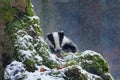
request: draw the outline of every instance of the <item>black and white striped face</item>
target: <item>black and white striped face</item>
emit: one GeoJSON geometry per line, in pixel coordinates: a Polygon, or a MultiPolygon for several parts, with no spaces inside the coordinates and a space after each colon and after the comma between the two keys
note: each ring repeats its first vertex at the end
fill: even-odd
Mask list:
{"type": "Polygon", "coordinates": [[[73,52],[73,53],[77,52],[77,46],[69,39],[65,36],[63,31],[59,32],[57,32],[49,33],[48,32],[47,37],[50,43],[49,45],[52,53],[60,53],[61,51],[62,50],[66,52],[73,52]]]}
{"type": "Polygon", "coordinates": [[[63,49],[61,47],[63,42],[64,34],[64,32],[62,30],[61,32],[57,32],[49,33],[48,32],[47,37],[51,43],[54,49],[55,54],[56,53],[58,53],[63,49]]]}

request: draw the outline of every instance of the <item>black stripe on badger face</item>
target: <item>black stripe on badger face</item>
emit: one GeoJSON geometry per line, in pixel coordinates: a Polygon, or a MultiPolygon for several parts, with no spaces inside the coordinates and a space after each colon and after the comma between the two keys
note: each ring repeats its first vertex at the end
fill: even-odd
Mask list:
{"type": "Polygon", "coordinates": [[[48,33],[47,36],[47,37],[53,45],[55,49],[55,40],[54,42],[53,34],[52,33],[48,33]]]}
{"type": "Polygon", "coordinates": [[[67,52],[73,52],[73,53],[77,52],[77,48],[75,44],[71,42],[72,43],[67,43],[63,45],[62,50],[63,50],[67,52]]]}
{"type": "Polygon", "coordinates": [[[59,38],[59,42],[61,48],[61,46],[63,41],[64,33],[63,31],[59,32],[58,31],[59,38]]]}

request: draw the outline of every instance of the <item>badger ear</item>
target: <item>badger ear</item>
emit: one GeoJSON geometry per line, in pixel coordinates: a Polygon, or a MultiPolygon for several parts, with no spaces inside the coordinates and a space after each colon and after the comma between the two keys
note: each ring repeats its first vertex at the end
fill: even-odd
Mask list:
{"type": "Polygon", "coordinates": [[[64,36],[64,31],[60,31],[59,34],[62,34],[60,35],[64,36]]]}
{"type": "Polygon", "coordinates": [[[51,35],[50,33],[47,33],[47,38],[50,39],[51,35]]]}
{"type": "MultiPolygon", "coordinates": [[[[62,41],[64,36],[64,32],[62,31],[60,32],[58,32],[59,37],[60,41],[62,41]]],[[[60,43],[61,45],[61,42],[60,43]]]]}
{"type": "Polygon", "coordinates": [[[47,36],[51,34],[49,33],[47,33],[47,36]]]}
{"type": "Polygon", "coordinates": [[[62,33],[64,33],[64,31],[59,31],[62,33]]]}

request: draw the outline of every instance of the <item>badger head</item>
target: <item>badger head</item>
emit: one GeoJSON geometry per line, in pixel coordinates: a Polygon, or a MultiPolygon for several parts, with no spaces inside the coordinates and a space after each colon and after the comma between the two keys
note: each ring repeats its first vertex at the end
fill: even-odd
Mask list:
{"type": "Polygon", "coordinates": [[[62,43],[64,36],[64,32],[62,31],[58,32],[49,33],[48,32],[47,37],[51,44],[50,45],[51,50],[55,53],[60,53],[62,49],[61,45],[62,47],[62,43]]]}
{"type": "Polygon", "coordinates": [[[62,50],[66,52],[70,52],[74,53],[77,52],[77,46],[73,43],[74,42],[65,36],[63,31],[60,32],[56,32],[50,33],[47,34],[47,37],[50,43],[49,45],[50,45],[51,52],[54,53],[60,53],[61,51],[62,50]]]}

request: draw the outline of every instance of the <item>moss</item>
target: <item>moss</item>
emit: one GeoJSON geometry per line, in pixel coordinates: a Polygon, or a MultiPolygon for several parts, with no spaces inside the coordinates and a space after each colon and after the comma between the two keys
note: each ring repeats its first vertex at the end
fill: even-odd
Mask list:
{"type": "MultiPolygon", "coordinates": [[[[43,59],[43,63],[42,61],[43,65],[47,66],[47,67],[52,69],[56,67],[57,65],[58,67],[58,64],[52,60],[49,54],[50,53],[44,50],[42,51],[44,52],[40,51],[42,52],[39,51],[38,53],[40,57],[41,56],[43,59]]],[[[42,48],[44,49],[46,48],[42,48]]]]}
{"type": "Polygon", "coordinates": [[[35,62],[34,61],[30,59],[27,59],[23,62],[26,66],[26,70],[30,72],[34,72],[36,70],[35,66],[35,62]]]}
{"type": "Polygon", "coordinates": [[[67,60],[65,66],[65,67],[75,65],[79,65],[77,64],[79,63],[74,60],[67,60]]]}
{"type": "Polygon", "coordinates": [[[47,67],[52,69],[57,67],[58,65],[58,64],[48,57],[43,56],[43,65],[47,66],[47,67]]]}
{"type": "MultiPolygon", "coordinates": [[[[83,51],[83,53],[80,58],[81,58],[81,64],[82,68],[89,72],[93,74],[96,74],[97,75],[102,77],[102,78],[103,80],[105,79],[103,78],[107,76],[104,75],[105,73],[109,73],[109,66],[102,56],[101,55],[96,53],[97,52],[91,51],[87,51],[84,53],[83,51]],[[101,76],[103,76],[103,75],[105,76],[103,77],[101,76]]],[[[109,78],[109,80],[112,80],[112,78],[109,78]]]]}
{"type": "Polygon", "coordinates": [[[83,56],[85,57],[81,57],[82,61],[81,65],[83,68],[84,69],[88,71],[89,72],[91,72],[95,74],[96,74],[100,75],[109,71],[109,67],[105,60],[102,58],[100,57],[102,56],[96,55],[92,55],[94,56],[88,55],[83,56]],[[93,71],[94,72],[92,72],[92,71],[93,71]]]}
{"type": "MultiPolygon", "coordinates": [[[[24,63],[25,66],[27,71],[32,72],[34,72],[36,69],[36,65],[39,66],[43,65],[46,66],[51,69],[55,69],[57,66],[61,66],[51,58],[50,53],[48,50],[48,46],[47,45],[44,41],[43,39],[43,35],[44,35],[39,25],[40,23],[39,18],[36,16],[35,15],[34,11],[30,2],[30,0],[24,0],[24,3],[25,5],[17,5],[22,0],[17,0],[19,2],[16,2],[16,0],[12,0],[14,2],[10,3],[5,2],[8,0],[2,0],[3,4],[7,5],[0,8],[1,13],[2,12],[6,11],[6,13],[1,15],[4,17],[3,18],[7,24],[6,29],[7,33],[9,36],[13,46],[14,46],[14,60],[16,60],[24,63]],[[36,54],[37,56],[39,55],[42,60],[39,61],[36,57],[35,59],[36,54]],[[27,51],[28,51],[27,53],[31,55],[27,55],[26,53],[23,53],[27,51]],[[26,36],[30,36],[28,38],[24,37],[26,36]],[[12,8],[13,5],[16,8],[12,8]],[[24,44],[22,43],[23,41],[24,43],[24,44]],[[22,41],[21,39],[22,37],[22,41]]],[[[55,77],[64,77],[65,79],[66,80],[88,80],[90,76],[88,75],[90,75],[94,76],[92,78],[96,80],[107,79],[112,80],[112,78],[110,74],[106,74],[104,73],[109,73],[109,67],[107,63],[100,55],[96,54],[92,55],[88,54],[85,54],[83,57],[82,53],[71,54],[63,52],[62,51],[63,61],[65,58],[65,67],[63,70],[65,70],[64,74],[67,76],[62,75],[62,70],[53,71],[50,72],[49,75],[55,77]],[[72,68],[67,68],[67,67],[71,67],[72,68]],[[98,76],[102,76],[100,77],[102,78],[98,77],[98,76]],[[85,69],[86,71],[82,70],[85,69]],[[96,75],[91,75],[94,74],[96,74],[96,75]],[[82,67],[82,68],[80,67],[81,65],[82,67]],[[88,74],[91,73],[93,73],[92,74],[88,74]],[[69,57],[70,55],[70,59],[69,57]],[[77,68],[76,66],[77,64],[77,68]],[[89,72],[86,72],[87,71],[89,72]]],[[[41,80],[40,78],[36,80],[41,80]]]]}
{"type": "Polygon", "coordinates": [[[114,80],[110,73],[103,73],[105,74],[101,75],[102,79],[105,80],[114,80]]]}
{"type": "Polygon", "coordinates": [[[81,73],[79,69],[78,68],[74,66],[75,67],[71,67],[73,68],[67,70],[66,72],[65,70],[66,80],[88,80],[88,78],[86,74],[81,73]]]}
{"type": "Polygon", "coordinates": [[[27,6],[26,11],[27,9],[27,15],[32,16],[36,15],[35,14],[31,3],[30,0],[26,0],[27,6]]]}
{"type": "Polygon", "coordinates": [[[56,77],[62,77],[60,75],[60,71],[55,71],[53,70],[49,73],[47,73],[51,76],[56,77]]]}
{"type": "Polygon", "coordinates": [[[11,7],[9,2],[7,1],[9,0],[2,0],[1,2],[0,0],[1,4],[0,11],[1,13],[0,14],[2,18],[3,18],[6,23],[10,22],[11,21],[15,18],[16,10],[12,8],[11,7]]]}
{"type": "Polygon", "coordinates": [[[40,56],[43,58],[43,63],[42,61],[43,65],[44,65],[48,67],[48,68],[52,68],[51,69],[56,67],[57,65],[58,67],[58,64],[52,60],[50,56],[50,52],[48,51],[48,47],[44,41],[41,37],[36,37],[35,42],[34,40],[35,48],[35,49],[39,55],[40,56]],[[38,42],[39,42],[39,43],[38,44],[38,42]]]}
{"type": "Polygon", "coordinates": [[[41,80],[41,78],[36,79],[39,80],[41,80]]]}
{"type": "Polygon", "coordinates": [[[9,22],[13,20],[14,18],[14,16],[16,13],[15,14],[16,10],[14,9],[10,10],[8,6],[8,8],[6,7],[7,8],[2,8],[7,12],[5,13],[4,14],[3,19],[7,22],[9,22]]]}
{"type": "Polygon", "coordinates": [[[73,66],[72,66],[65,70],[64,75],[65,73],[65,78],[64,76],[65,80],[102,80],[102,78],[100,77],[89,73],[84,70],[76,65],[75,65],[73,66]]]}

